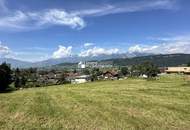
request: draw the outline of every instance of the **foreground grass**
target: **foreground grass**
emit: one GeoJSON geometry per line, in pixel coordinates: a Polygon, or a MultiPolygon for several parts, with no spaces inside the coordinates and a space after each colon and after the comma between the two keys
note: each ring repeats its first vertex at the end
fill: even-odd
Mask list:
{"type": "Polygon", "coordinates": [[[131,79],[120,81],[110,81],[91,83],[76,85],[55,86],[43,88],[37,88],[27,89],[5,94],[0,94],[0,129],[66,129],[82,129],[80,130],[91,129],[103,130],[110,129],[117,130],[121,129],[142,130],[140,129],[153,130],[190,130],[190,85],[185,81],[183,77],[177,76],[166,76],[154,81],[149,81],[138,79],[131,79]]]}

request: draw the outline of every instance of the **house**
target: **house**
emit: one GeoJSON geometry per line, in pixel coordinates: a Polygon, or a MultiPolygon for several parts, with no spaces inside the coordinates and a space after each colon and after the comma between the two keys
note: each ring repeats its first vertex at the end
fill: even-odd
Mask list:
{"type": "Polygon", "coordinates": [[[91,81],[91,76],[89,75],[80,75],[82,76],[77,76],[72,79],[71,82],[72,84],[76,84],[85,83],[91,81]]]}
{"type": "Polygon", "coordinates": [[[148,79],[147,78],[149,77],[145,74],[141,75],[140,74],[140,78],[148,79]]]}
{"type": "Polygon", "coordinates": [[[89,68],[94,68],[98,67],[98,62],[93,61],[89,62],[82,62],[82,61],[78,63],[78,68],[82,69],[89,68]]]}
{"type": "Polygon", "coordinates": [[[66,74],[66,79],[69,83],[70,82],[76,78],[77,77],[81,75],[79,73],[75,73],[71,72],[69,73],[66,74]]]}
{"type": "Polygon", "coordinates": [[[161,74],[166,73],[166,69],[168,68],[165,67],[160,67],[158,68],[161,74]]]}
{"type": "Polygon", "coordinates": [[[177,73],[190,74],[190,67],[167,67],[165,71],[167,71],[165,72],[169,74],[170,73],[177,73]]]}
{"type": "Polygon", "coordinates": [[[112,79],[110,80],[117,79],[119,78],[119,76],[118,72],[114,71],[107,71],[103,73],[103,77],[106,81],[106,79],[112,79]]]}
{"type": "Polygon", "coordinates": [[[49,74],[39,75],[39,76],[37,80],[37,82],[44,84],[48,84],[46,85],[51,84],[57,84],[61,75],[58,73],[57,74],[52,72],[47,73],[49,74]]]}

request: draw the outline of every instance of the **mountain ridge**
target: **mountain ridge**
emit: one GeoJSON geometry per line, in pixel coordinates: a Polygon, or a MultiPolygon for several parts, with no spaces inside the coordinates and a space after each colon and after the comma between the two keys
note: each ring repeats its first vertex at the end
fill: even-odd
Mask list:
{"type": "Polygon", "coordinates": [[[57,65],[63,63],[77,63],[81,61],[94,61],[92,60],[99,61],[114,61],[112,62],[116,65],[129,65],[141,63],[145,61],[149,61],[155,63],[160,66],[164,66],[185,64],[188,62],[190,62],[190,54],[167,54],[157,54],[159,55],[151,54],[146,54],[136,53],[131,54],[123,53],[124,54],[106,55],[102,55],[94,57],[83,57],[75,56],[64,58],[54,59],[50,59],[38,62],[33,62],[35,63],[30,62],[22,61],[14,59],[8,58],[0,58],[0,63],[6,62],[7,63],[12,64],[10,65],[14,68],[20,68],[39,67],[49,67],[55,65],[57,65]]]}

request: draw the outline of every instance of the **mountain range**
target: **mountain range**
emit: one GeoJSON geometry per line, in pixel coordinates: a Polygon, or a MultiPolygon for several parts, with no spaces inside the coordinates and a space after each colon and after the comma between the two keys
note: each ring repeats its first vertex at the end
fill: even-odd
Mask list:
{"type": "Polygon", "coordinates": [[[32,63],[28,62],[15,59],[9,58],[0,58],[0,63],[7,62],[5,63],[11,64],[11,67],[16,68],[16,67],[21,68],[26,68],[32,66],[32,63]]]}
{"type": "Polygon", "coordinates": [[[21,68],[38,67],[45,67],[54,65],[62,63],[76,63],[82,61],[88,61],[99,60],[97,61],[109,59],[126,58],[140,56],[150,55],[151,54],[139,53],[122,53],[124,54],[120,54],[104,55],[93,56],[83,57],[75,55],[69,57],[54,59],[53,58],[51,59],[46,60],[38,62],[31,62],[23,61],[15,59],[7,58],[0,58],[0,63],[6,62],[7,63],[12,64],[10,65],[14,68],[21,68]]]}
{"type": "Polygon", "coordinates": [[[38,62],[33,62],[35,63],[30,62],[22,61],[14,59],[8,58],[0,58],[0,63],[6,62],[7,63],[11,64],[11,67],[14,68],[20,68],[39,67],[48,67],[59,64],[64,63],[77,63],[81,61],[96,61],[109,60],[113,61],[115,65],[130,65],[144,62],[145,61],[150,61],[158,65],[159,66],[174,66],[184,64],[188,64],[186,63],[190,61],[190,54],[174,54],[158,55],[143,53],[125,53],[121,54],[106,55],[92,56],[87,57],[73,56],[64,58],[54,59],[50,59],[38,62]]]}
{"type": "Polygon", "coordinates": [[[114,65],[119,66],[129,66],[133,65],[142,64],[144,62],[151,62],[158,66],[159,67],[172,67],[181,66],[185,66],[190,63],[190,54],[161,54],[163,55],[159,54],[161,55],[155,55],[143,56],[130,58],[126,58],[110,59],[107,61],[112,61],[114,65]]]}

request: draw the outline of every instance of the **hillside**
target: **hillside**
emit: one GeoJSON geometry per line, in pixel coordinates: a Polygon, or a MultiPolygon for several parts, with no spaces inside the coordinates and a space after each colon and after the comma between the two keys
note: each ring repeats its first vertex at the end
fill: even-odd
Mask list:
{"type": "Polygon", "coordinates": [[[18,60],[9,58],[0,58],[0,64],[4,62],[11,64],[11,66],[15,68],[20,67],[18,68],[32,67],[32,63],[18,60]]]}
{"type": "Polygon", "coordinates": [[[121,66],[127,66],[125,65],[129,66],[137,64],[140,64],[146,61],[148,61],[152,62],[158,66],[161,67],[174,66],[178,66],[186,64],[189,62],[190,62],[190,54],[169,54],[165,55],[157,55],[145,56],[129,58],[115,59],[107,60],[109,61],[113,61],[114,65],[121,66]]]}
{"type": "Polygon", "coordinates": [[[130,129],[137,130],[141,129],[146,130],[150,130],[154,129],[161,130],[186,130],[190,129],[190,113],[189,109],[190,105],[190,96],[189,94],[190,88],[184,78],[179,76],[170,76],[168,77],[162,77],[158,80],[154,81],[149,81],[138,79],[131,79],[120,81],[110,81],[91,83],[76,85],[54,86],[50,87],[26,89],[10,93],[0,94],[0,129],[42,129],[79,129],[77,130],[85,129],[112,130],[123,129],[127,130],[130,129]]]}
{"type": "MultiPolygon", "coordinates": [[[[115,66],[130,66],[138,64],[140,64],[147,61],[152,62],[158,66],[158,67],[179,66],[183,66],[190,62],[190,54],[167,54],[165,55],[155,55],[143,56],[127,58],[119,58],[104,60],[99,60],[101,61],[95,60],[96,61],[100,62],[108,61],[112,61],[115,66]]],[[[67,68],[72,68],[77,67],[77,62],[73,63],[63,63],[51,66],[50,68],[56,68],[60,69],[67,68]]]]}

